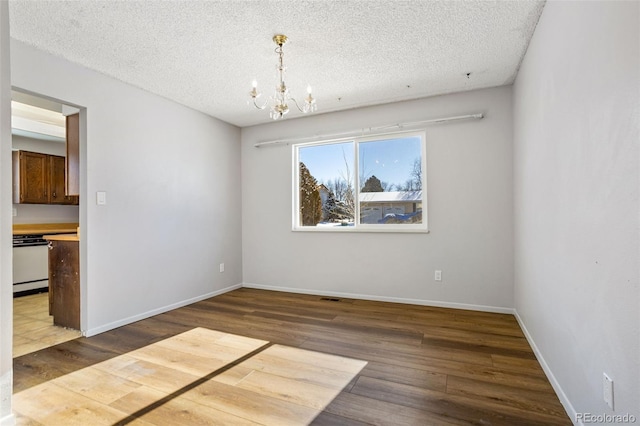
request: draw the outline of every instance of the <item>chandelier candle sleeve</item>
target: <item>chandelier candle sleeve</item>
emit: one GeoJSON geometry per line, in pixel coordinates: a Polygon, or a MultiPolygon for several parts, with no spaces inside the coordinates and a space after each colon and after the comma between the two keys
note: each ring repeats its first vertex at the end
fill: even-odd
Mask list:
{"type": "Polygon", "coordinates": [[[273,37],[273,41],[277,46],[275,51],[278,56],[278,61],[276,68],[278,75],[278,81],[273,96],[262,105],[258,105],[257,100],[261,95],[257,88],[257,80],[252,80],[252,89],[249,93],[254,105],[258,109],[265,109],[270,103],[270,117],[275,120],[282,118],[289,112],[289,102],[292,102],[300,112],[307,113],[316,111],[316,102],[312,94],[311,85],[307,86],[307,95],[302,106],[290,95],[284,79],[284,75],[286,68],[283,64],[283,46],[288,39],[285,35],[278,34],[273,37]]]}

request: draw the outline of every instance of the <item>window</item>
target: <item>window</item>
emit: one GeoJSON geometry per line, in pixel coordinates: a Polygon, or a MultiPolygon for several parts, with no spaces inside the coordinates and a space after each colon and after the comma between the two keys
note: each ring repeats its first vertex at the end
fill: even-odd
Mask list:
{"type": "Polygon", "coordinates": [[[401,231],[427,232],[426,207],[426,149],[424,132],[407,133],[300,144],[294,145],[293,150],[295,180],[293,230],[318,231],[401,231]]]}

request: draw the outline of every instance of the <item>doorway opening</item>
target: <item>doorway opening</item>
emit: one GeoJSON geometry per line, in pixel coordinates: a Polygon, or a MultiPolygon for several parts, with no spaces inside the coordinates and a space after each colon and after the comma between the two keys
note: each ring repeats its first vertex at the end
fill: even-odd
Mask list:
{"type": "MultiPolygon", "coordinates": [[[[81,220],[80,210],[84,200],[80,196],[80,120],[87,119],[83,109],[71,104],[14,88],[12,98],[13,234],[13,358],[19,357],[81,336],[81,321],[77,320],[77,325],[70,326],[57,320],[51,306],[57,306],[60,313],[60,303],[70,304],[62,310],[77,309],[79,319],[82,311],[80,273],[77,280],[77,305],[67,297],[61,299],[59,292],[53,298],[54,290],[53,283],[61,279],[54,273],[52,278],[49,259],[52,247],[51,236],[79,235],[81,220]]],[[[77,259],[81,258],[79,245],[77,259]]]]}

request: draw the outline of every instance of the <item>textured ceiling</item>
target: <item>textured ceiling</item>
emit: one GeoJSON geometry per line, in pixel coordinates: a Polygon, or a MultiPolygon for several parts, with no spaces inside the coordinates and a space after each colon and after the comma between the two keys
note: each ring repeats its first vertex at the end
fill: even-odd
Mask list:
{"type": "MultiPolygon", "coordinates": [[[[501,85],[512,83],[544,5],[542,1],[337,1],[239,1],[53,1],[9,0],[11,37],[51,53],[178,102],[238,126],[246,126],[270,121],[268,111],[258,111],[247,103],[252,80],[257,79],[266,99],[271,93],[276,81],[273,35],[281,32],[290,38],[284,49],[284,62],[287,67],[287,84],[294,97],[303,98],[308,84],[312,86],[318,105],[318,113],[501,85]]],[[[299,117],[298,111],[292,111],[286,118],[299,117]]]]}

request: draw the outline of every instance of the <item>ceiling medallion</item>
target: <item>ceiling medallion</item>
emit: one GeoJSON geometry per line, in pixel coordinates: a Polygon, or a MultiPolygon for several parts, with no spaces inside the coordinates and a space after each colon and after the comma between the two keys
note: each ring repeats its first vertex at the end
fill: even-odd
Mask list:
{"type": "Polygon", "coordinates": [[[283,64],[283,46],[287,41],[287,35],[278,34],[273,37],[273,41],[277,46],[275,51],[278,56],[278,62],[276,66],[278,80],[274,94],[271,98],[262,105],[258,105],[257,100],[261,95],[257,88],[257,81],[253,79],[252,89],[249,93],[255,107],[259,109],[265,109],[271,102],[270,111],[270,117],[275,120],[281,118],[289,112],[289,101],[293,102],[299,111],[303,113],[307,113],[316,111],[316,102],[311,93],[311,87],[307,86],[307,95],[304,99],[304,103],[301,107],[297,101],[290,95],[284,80],[284,76],[286,68],[283,64]]]}

